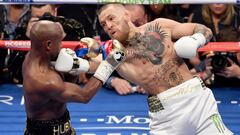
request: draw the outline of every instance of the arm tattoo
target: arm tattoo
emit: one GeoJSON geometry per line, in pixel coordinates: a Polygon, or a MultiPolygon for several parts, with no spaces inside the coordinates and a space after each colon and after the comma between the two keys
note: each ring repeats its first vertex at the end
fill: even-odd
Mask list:
{"type": "Polygon", "coordinates": [[[213,35],[211,30],[205,26],[201,24],[197,24],[194,30],[194,33],[201,33],[205,36],[207,44],[209,41],[210,41],[213,35]]]}
{"type": "Polygon", "coordinates": [[[165,49],[164,41],[167,35],[165,31],[162,30],[160,25],[157,23],[158,24],[146,26],[148,27],[146,29],[144,33],[145,34],[137,33],[131,38],[127,40],[128,45],[133,47],[134,51],[135,58],[144,58],[148,61],[149,61],[155,65],[158,64],[160,64],[162,60],[162,56],[165,49]]]}

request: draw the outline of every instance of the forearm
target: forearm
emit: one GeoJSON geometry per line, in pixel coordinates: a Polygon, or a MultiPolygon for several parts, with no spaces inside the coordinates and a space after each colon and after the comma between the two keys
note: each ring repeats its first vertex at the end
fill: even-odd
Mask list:
{"type": "Polygon", "coordinates": [[[210,29],[205,26],[201,24],[196,24],[196,25],[193,32],[195,34],[196,33],[200,33],[204,35],[206,39],[206,43],[208,43],[211,39],[213,35],[212,31],[210,30],[212,29],[210,29]]]}
{"type": "Polygon", "coordinates": [[[93,60],[89,60],[89,68],[88,73],[94,73],[97,69],[100,63],[99,61],[93,60]]]}
{"type": "Polygon", "coordinates": [[[97,92],[102,86],[102,81],[99,80],[94,77],[92,77],[89,81],[89,82],[85,84],[82,88],[79,85],[67,82],[65,82],[65,85],[64,90],[61,94],[61,96],[56,96],[56,94],[53,96],[57,97],[58,100],[64,102],[73,102],[88,103],[94,96],[97,92]]]}
{"type": "Polygon", "coordinates": [[[94,77],[92,77],[86,85],[84,85],[82,92],[83,90],[83,92],[81,96],[85,97],[84,98],[84,103],[86,103],[90,101],[94,96],[95,94],[96,96],[97,91],[101,88],[103,84],[102,81],[101,81],[98,79],[94,77]]]}

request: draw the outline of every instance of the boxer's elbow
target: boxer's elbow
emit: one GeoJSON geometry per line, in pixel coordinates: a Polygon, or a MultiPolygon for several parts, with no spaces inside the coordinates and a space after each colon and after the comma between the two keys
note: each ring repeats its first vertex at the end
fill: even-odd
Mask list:
{"type": "Polygon", "coordinates": [[[80,102],[86,104],[91,101],[92,97],[93,99],[94,94],[90,93],[84,93],[86,94],[82,94],[80,100],[80,102]]]}
{"type": "Polygon", "coordinates": [[[76,95],[71,95],[71,99],[73,99],[70,101],[75,102],[86,104],[92,99],[92,97],[84,94],[80,95],[78,94],[74,94],[76,95]]]}
{"type": "Polygon", "coordinates": [[[208,43],[212,38],[213,36],[213,33],[211,29],[210,28],[206,28],[208,29],[208,33],[206,37],[208,43]]]}
{"type": "Polygon", "coordinates": [[[205,36],[206,40],[206,43],[208,43],[211,39],[213,37],[213,33],[211,29],[206,26],[202,24],[196,24],[194,28],[194,32],[192,33],[201,33],[205,36]]]}
{"type": "Polygon", "coordinates": [[[77,90],[78,98],[79,102],[83,103],[87,103],[96,95],[97,91],[101,88],[102,84],[102,82],[96,79],[97,80],[93,79],[95,81],[90,80],[85,86],[78,91],[77,90]]]}
{"type": "Polygon", "coordinates": [[[81,94],[81,102],[86,104],[87,103],[91,101],[91,100],[96,94],[98,90],[99,89],[101,88],[91,88],[93,89],[88,89],[82,90],[85,92],[81,94]]]}
{"type": "Polygon", "coordinates": [[[87,104],[89,101],[90,103],[90,101],[92,98],[92,96],[87,95],[82,98],[82,103],[87,104]]]}

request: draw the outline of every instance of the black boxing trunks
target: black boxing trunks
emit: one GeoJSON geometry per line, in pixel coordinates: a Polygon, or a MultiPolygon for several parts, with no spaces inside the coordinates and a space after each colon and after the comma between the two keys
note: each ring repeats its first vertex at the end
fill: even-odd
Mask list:
{"type": "Polygon", "coordinates": [[[70,111],[66,110],[63,116],[57,119],[51,120],[45,120],[43,121],[39,120],[35,120],[27,118],[26,130],[25,131],[24,135],[76,135],[76,133],[74,129],[71,126],[69,112],[70,111]]]}

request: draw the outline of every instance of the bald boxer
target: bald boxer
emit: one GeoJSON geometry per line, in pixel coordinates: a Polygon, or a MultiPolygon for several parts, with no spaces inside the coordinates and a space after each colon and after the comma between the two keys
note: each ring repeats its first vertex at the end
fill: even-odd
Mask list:
{"type": "Polygon", "coordinates": [[[194,23],[179,23],[168,19],[160,18],[145,24],[140,27],[137,27],[131,22],[129,13],[126,10],[122,4],[109,4],[103,6],[99,11],[98,15],[100,24],[112,39],[116,39],[122,43],[127,50],[127,58],[117,69],[118,73],[126,79],[134,83],[139,85],[147,91],[148,97],[150,124],[150,134],[154,135],[230,135],[233,133],[227,129],[223,123],[217,108],[217,104],[211,90],[204,86],[203,82],[199,78],[192,76],[189,70],[181,58],[190,58],[196,55],[196,52],[198,48],[208,43],[212,36],[211,30],[203,25],[194,23]]]}
{"type": "Polygon", "coordinates": [[[124,58],[115,60],[115,51],[112,51],[106,61],[102,61],[94,75],[83,88],[69,81],[74,80],[73,75],[67,74],[70,79],[66,81],[63,75],[67,73],[59,73],[55,71],[54,67],[51,66],[50,61],[56,60],[56,67],[66,71],[70,66],[75,67],[84,66],[74,62],[81,59],[77,59],[75,52],[72,50],[64,48],[60,50],[61,45],[61,41],[65,36],[62,26],[58,23],[47,21],[37,21],[32,27],[30,31],[31,49],[24,60],[22,74],[23,72],[23,83],[25,103],[27,117],[27,121],[25,135],[72,135],[76,134],[71,125],[69,112],[66,106],[66,102],[72,102],[87,103],[93,97],[113,71],[124,58]]]}

